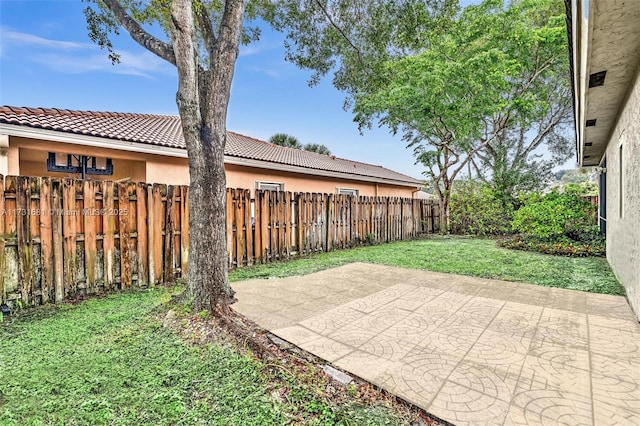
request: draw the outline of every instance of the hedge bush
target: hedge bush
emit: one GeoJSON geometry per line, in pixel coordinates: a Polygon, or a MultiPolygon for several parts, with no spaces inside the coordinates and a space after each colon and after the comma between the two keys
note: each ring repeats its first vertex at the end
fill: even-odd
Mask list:
{"type": "Polygon", "coordinates": [[[472,180],[461,181],[456,182],[451,198],[450,211],[450,224],[452,233],[483,236],[492,236],[509,234],[511,230],[511,224],[513,217],[513,206],[503,206],[502,202],[498,200],[494,192],[488,185],[472,180]]]}
{"type": "Polygon", "coordinates": [[[606,254],[606,248],[604,240],[591,244],[573,241],[544,242],[540,242],[518,235],[518,236],[506,238],[498,241],[498,245],[505,248],[517,250],[535,251],[546,254],[567,256],[574,257],[578,257],[599,256],[604,257],[606,254]]]}
{"type": "Polygon", "coordinates": [[[595,207],[582,197],[582,192],[580,187],[576,185],[567,185],[561,193],[557,188],[548,193],[543,195],[539,193],[532,193],[524,199],[524,205],[515,213],[512,225],[514,230],[528,236],[543,241],[559,241],[562,237],[581,236],[580,229],[594,224],[595,207]]]}
{"type": "Polygon", "coordinates": [[[605,238],[595,224],[596,211],[597,207],[591,205],[589,201],[583,198],[585,188],[574,184],[568,184],[562,191],[555,189],[546,194],[533,193],[524,198],[524,206],[515,212],[512,226],[519,236],[501,241],[499,245],[507,248],[538,251],[543,253],[573,256],[605,256],[605,238]]]}

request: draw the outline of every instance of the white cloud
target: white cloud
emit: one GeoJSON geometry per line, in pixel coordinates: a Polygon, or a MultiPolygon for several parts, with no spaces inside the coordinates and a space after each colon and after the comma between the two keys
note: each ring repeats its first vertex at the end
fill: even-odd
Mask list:
{"type": "Polygon", "coordinates": [[[3,27],[0,31],[0,38],[3,42],[3,44],[8,43],[16,45],[32,45],[67,50],[88,49],[94,47],[91,44],[66,41],[53,40],[26,33],[6,30],[3,27]]]}
{"type": "Polygon", "coordinates": [[[2,56],[11,56],[12,60],[22,62],[26,64],[33,63],[60,73],[77,74],[99,72],[133,75],[149,78],[159,74],[166,75],[173,72],[173,66],[151,53],[142,49],[136,52],[124,50],[116,52],[120,55],[120,63],[113,65],[107,56],[106,51],[91,43],[48,39],[22,32],[11,31],[0,27],[0,38],[2,42],[2,56]]]}
{"type": "Polygon", "coordinates": [[[277,49],[282,47],[282,42],[260,40],[247,45],[240,46],[240,52],[239,57],[244,57],[257,55],[277,49]]]}
{"type": "Polygon", "coordinates": [[[265,74],[271,77],[275,78],[279,78],[283,77],[283,72],[274,68],[270,68],[255,66],[248,66],[243,68],[247,69],[246,70],[265,74]]]}

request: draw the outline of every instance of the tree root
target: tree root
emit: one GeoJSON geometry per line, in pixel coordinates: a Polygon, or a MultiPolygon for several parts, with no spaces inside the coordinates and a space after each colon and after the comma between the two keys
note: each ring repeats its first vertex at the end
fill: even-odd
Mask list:
{"type": "MultiPolygon", "coordinates": [[[[423,410],[387,392],[352,374],[348,373],[354,380],[351,384],[345,385],[336,381],[326,374],[322,367],[328,363],[314,355],[276,337],[246,317],[231,309],[229,305],[221,304],[213,309],[210,317],[204,318],[197,314],[189,317],[190,331],[181,329],[181,333],[197,344],[202,344],[215,339],[229,342],[239,350],[256,358],[262,363],[263,371],[269,376],[274,393],[286,398],[289,386],[286,382],[292,378],[299,380],[317,397],[334,404],[349,404],[392,407],[397,414],[413,425],[442,425],[447,423],[429,415],[423,410]]],[[[173,323],[178,329],[183,322],[174,320],[173,323]]]]}

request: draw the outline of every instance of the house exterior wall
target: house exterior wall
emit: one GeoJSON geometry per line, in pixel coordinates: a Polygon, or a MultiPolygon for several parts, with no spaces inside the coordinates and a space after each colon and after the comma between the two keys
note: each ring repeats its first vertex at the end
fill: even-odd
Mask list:
{"type": "Polygon", "coordinates": [[[312,176],[294,173],[228,164],[225,166],[227,179],[227,187],[234,188],[246,188],[251,189],[253,194],[256,188],[256,181],[284,183],[284,191],[299,192],[336,193],[338,188],[357,189],[362,196],[398,196],[410,198],[413,196],[411,187],[394,186],[346,179],[329,178],[320,176],[312,176]]]}
{"type": "Polygon", "coordinates": [[[607,258],[616,275],[625,288],[629,302],[640,320],[640,78],[637,76],[625,106],[623,108],[606,150],[606,205],[607,258]]]}
{"type": "Polygon", "coordinates": [[[151,183],[162,183],[178,185],[189,185],[190,181],[188,162],[188,158],[182,158],[163,156],[146,156],[146,178],[142,180],[151,183]]]}
{"type": "MultiPolygon", "coordinates": [[[[128,179],[134,181],[181,185],[189,185],[188,159],[183,158],[126,151],[114,149],[90,147],[81,145],[10,136],[8,152],[4,163],[7,170],[4,175],[19,175],[65,177],[64,173],[46,171],[46,161],[48,152],[54,152],[112,158],[115,173],[111,176],[91,176],[95,179],[108,180],[128,179]]],[[[225,164],[227,187],[251,189],[254,194],[257,181],[276,182],[283,183],[286,191],[303,192],[336,193],[338,188],[357,189],[361,196],[395,196],[411,198],[416,195],[415,187],[401,186],[347,179],[318,176],[230,164],[225,164]]],[[[3,164],[0,156],[0,167],[3,164]]]]}

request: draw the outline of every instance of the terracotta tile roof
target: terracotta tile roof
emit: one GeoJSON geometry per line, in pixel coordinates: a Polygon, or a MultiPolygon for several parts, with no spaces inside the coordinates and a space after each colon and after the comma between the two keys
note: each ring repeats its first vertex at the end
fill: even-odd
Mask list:
{"type": "MultiPolygon", "coordinates": [[[[178,116],[108,112],[81,111],[60,109],[0,106],[0,123],[71,133],[124,141],[140,143],[181,149],[185,148],[178,116]]],[[[280,164],[355,175],[381,179],[398,181],[418,186],[423,182],[406,175],[375,165],[279,146],[229,131],[225,151],[227,156],[257,160],[280,164]]]]}

